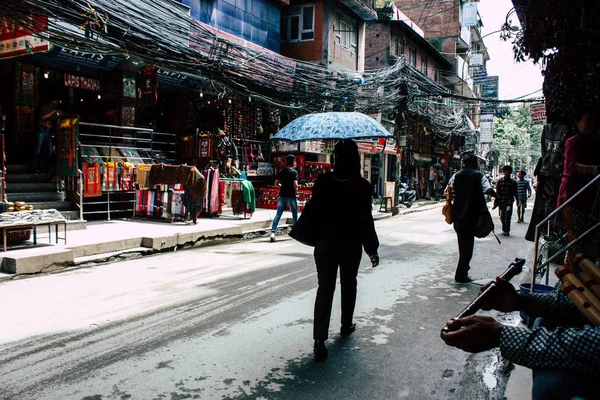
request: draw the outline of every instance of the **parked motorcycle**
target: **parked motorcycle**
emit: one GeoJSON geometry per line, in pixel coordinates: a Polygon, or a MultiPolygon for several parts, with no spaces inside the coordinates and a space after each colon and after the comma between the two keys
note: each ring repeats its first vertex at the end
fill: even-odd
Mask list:
{"type": "Polygon", "coordinates": [[[400,183],[399,194],[399,204],[403,204],[408,208],[410,208],[413,204],[413,203],[416,199],[416,191],[409,188],[409,186],[405,183],[400,183]]]}

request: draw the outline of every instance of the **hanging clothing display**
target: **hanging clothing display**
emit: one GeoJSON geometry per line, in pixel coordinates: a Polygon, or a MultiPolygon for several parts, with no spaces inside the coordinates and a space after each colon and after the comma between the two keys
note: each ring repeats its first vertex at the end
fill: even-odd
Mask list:
{"type": "Polygon", "coordinates": [[[134,180],[133,182],[134,169],[133,164],[127,163],[120,163],[119,166],[120,172],[119,174],[120,178],[119,185],[121,190],[130,191],[134,189],[134,180]]]}
{"type": "Polygon", "coordinates": [[[105,190],[117,190],[117,164],[114,162],[104,162],[104,168],[105,172],[103,176],[102,189],[105,190]]]}
{"type": "Polygon", "coordinates": [[[99,163],[83,163],[84,197],[97,197],[102,196],[101,169],[99,163]]]}
{"type": "Polygon", "coordinates": [[[136,182],[139,188],[140,189],[144,190],[150,188],[148,179],[149,175],[152,165],[146,164],[139,164],[137,165],[136,166],[136,182]]]}
{"type": "Polygon", "coordinates": [[[63,176],[78,176],[78,161],[76,147],[78,140],[78,136],[79,118],[67,118],[61,120],[59,128],[58,137],[57,155],[58,161],[58,175],[63,176]]]}

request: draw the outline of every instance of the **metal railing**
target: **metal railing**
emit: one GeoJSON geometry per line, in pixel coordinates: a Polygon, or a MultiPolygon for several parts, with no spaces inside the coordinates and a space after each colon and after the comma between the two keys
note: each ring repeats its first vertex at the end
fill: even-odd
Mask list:
{"type": "Polygon", "coordinates": [[[546,284],[548,284],[549,278],[549,271],[547,268],[552,261],[579,242],[582,239],[600,226],[600,223],[597,224],[576,238],[576,239],[569,243],[565,247],[558,251],[538,266],[539,245],[540,233],[542,227],[545,224],[558,214],[561,210],[595,183],[600,181],[600,175],[598,175],[588,183],[574,195],[570,197],[567,201],[553,211],[535,226],[534,252],[533,256],[534,264],[532,275],[530,292],[534,292],[535,281],[537,273],[545,268],[547,269],[544,273],[546,276],[546,284]]]}

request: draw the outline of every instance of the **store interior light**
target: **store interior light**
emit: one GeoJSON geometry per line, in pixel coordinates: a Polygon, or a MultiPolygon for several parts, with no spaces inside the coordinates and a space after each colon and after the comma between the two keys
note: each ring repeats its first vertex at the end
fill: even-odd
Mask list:
{"type": "Polygon", "coordinates": [[[101,94],[98,94],[97,98],[99,99],[97,100],[101,100],[102,97],[101,94]]]}
{"type": "Polygon", "coordinates": [[[80,102],[83,102],[85,100],[82,98],[81,97],[80,102]]]}
{"type": "Polygon", "coordinates": [[[47,68],[44,70],[43,77],[44,75],[44,79],[48,79],[49,77],[49,70],[47,68]]]}
{"type": "Polygon", "coordinates": [[[203,92],[200,92],[200,96],[202,99],[203,95],[203,92]]]}
{"type": "Polygon", "coordinates": [[[232,102],[231,98],[230,100],[229,98],[228,103],[231,104],[232,102]]]}

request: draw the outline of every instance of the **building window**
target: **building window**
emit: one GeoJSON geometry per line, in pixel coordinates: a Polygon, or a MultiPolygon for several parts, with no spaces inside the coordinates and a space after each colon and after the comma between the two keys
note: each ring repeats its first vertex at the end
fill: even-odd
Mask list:
{"type": "Polygon", "coordinates": [[[437,70],[434,70],[434,80],[436,83],[440,83],[440,74],[439,70],[435,69],[437,70]]]}
{"type": "Polygon", "coordinates": [[[421,72],[426,76],[427,76],[428,68],[428,59],[425,57],[421,57],[421,72]]]}
{"type": "Polygon", "coordinates": [[[340,18],[339,23],[339,28],[336,33],[336,42],[343,47],[351,50],[356,51],[356,45],[357,33],[356,24],[340,18]]]}
{"type": "Polygon", "coordinates": [[[414,67],[416,67],[416,52],[415,48],[411,47],[409,49],[409,64],[413,66],[414,67]]]}
{"type": "Polygon", "coordinates": [[[280,29],[281,39],[282,42],[291,42],[310,41],[314,40],[314,4],[306,4],[304,5],[290,7],[281,18],[281,25],[280,29]]]}
{"type": "Polygon", "coordinates": [[[404,40],[401,38],[397,38],[396,40],[395,47],[395,51],[397,56],[403,56],[404,54],[404,40]]]}

